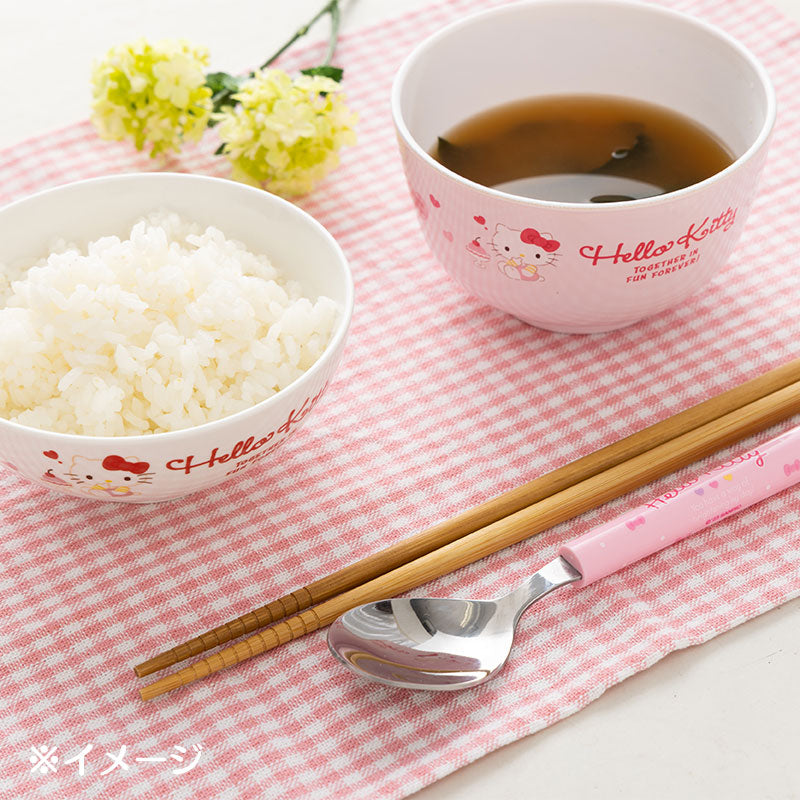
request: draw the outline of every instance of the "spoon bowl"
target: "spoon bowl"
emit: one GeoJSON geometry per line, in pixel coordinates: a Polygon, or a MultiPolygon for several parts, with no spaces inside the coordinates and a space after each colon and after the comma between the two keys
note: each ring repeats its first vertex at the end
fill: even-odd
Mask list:
{"type": "Polygon", "coordinates": [[[511,651],[516,623],[524,610],[533,602],[558,587],[581,578],[580,573],[560,557],[541,569],[513,592],[496,600],[480,600],[441,598],[390,599],[362,605],[347,612],[333,623],[328,634],[328,644],[334,655],[352,671],[381,683],[406,688],[436,690],[454,690],[475,686],[492,678],[504,665],[511,651]]]}

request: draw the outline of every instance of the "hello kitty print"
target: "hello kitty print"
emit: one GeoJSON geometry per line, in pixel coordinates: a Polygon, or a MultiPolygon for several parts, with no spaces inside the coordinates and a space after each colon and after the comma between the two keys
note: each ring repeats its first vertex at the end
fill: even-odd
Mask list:
{"type": "Polygon", "coordinates": [[[544,236],[535,229],[527,228],[520,230],[510,228],[502,224],[497,224],[491,240],[490,245],[495,257],[495,261],[501,273],[514,280],[529,281],[544,280],[543,275],[538,271],[541,267],[554,265],[558,257],[559,241],[544,236]]]}
{"type": "Polygon", "coordinates": [[[50,450],[42,454],[56,463],[45,469],[42,479],[48,483],[65,488],[73,488],[84,494],[95,497],[104,496],[108,498],[123,500],[141,494],[141,489],[152,483],[153,473],[148,462],[112,454],[100,459],[91,459],[78,455],[62,459],[57,452],[50,450]]]}
{"type": "MultiPolygon", "coordinates": [[[[513,228],[502,223],[496,223],[493,228],[482,213],[472,216],[472,221],[482,231],[464,246],[476,268],[485,269],[492,264],[506,278],[528,284],[547,281],[542,269],[556,266],[560,255],[561,242],[552,235],[533,227],[513,228]]],[[[429,194],[427,200],[418,192],[412,189],[411,194],[414,206],[421,223],[426,224],[443,209],[442,203],[435,195],[429,194]]],[[[449,243],[453,243],[456,238],[449,227],[443,227],[440,235],[449,243]]]]}
{"type": "MultiPolygon", "coordinates": [[[[493,263],[500,273],[511,280],[529,282],[544,281],[545,277],[540,270],[544,267],[556,266],[559,256],[560,243],[549,234],[543,233],[532,227],[518,229],[497,223],[490,236],[476,236],[466,247],[467,252],[472,256],[475,267],[484,268],[493,263]]],[[[475,216],[474,220],[489,230],[484,218],[475,216]]]]}

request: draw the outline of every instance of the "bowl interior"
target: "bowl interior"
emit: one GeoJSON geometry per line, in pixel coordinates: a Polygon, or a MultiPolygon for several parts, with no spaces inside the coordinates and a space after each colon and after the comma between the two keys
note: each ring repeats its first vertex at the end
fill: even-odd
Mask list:
{"type": "Polygon", "coordinates": [[[476,113],[504,103],[538,95],[565,94],[610,94],[657,103],[688,116],[714,133],[739,158],[753,145],[768,121],[772,104],[768,79],[759,64],[745,49],[725,34],[691,18],[656,6],[612,0],[542,0],[499,7],[453,24],[421,44],[402,67],[395,85],[394,111],[420,149],[430,151],[437,137],[476,113]]]}
{"type": "Polygon", "coordinates": [[[0,212],[0,263],[12,265],[37,259],[48,253],[54,240],[62,238],[80,245],[105,235],[126,235],[137,218],[161,208],[176,212],[189,221],[219,227],[227,237],[240,240],[252,251],[266,254],[285,277],[299,281],[305,295],[315,299],[319,295],[331,296],[347,312],[352,301],[351,282],[347,265],[338,245],[323,227],[294,205],[263,191],[222,179],[173,173],[148,173],[93,179],[57,188],[14,203],[0,212]]]}

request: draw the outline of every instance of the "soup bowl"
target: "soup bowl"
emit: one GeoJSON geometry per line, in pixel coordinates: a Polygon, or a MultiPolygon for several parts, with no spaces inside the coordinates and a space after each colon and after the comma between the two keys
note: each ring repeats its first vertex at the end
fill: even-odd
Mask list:
{"type": "Polygon", "coordinates": [[[408,185],[427,244],[447,272],[471,294],[535,326],[561,332],[592,333],[623,327],[675,305],[700,290],[735,253],[763,165],[776,112],[775,94],[765,69],[749,51],[723,31],[693,17],[657,6],[624,0],[535,0],[486,10],[449,25],[420,44],[407,57],[396,76],[392,92],[392,111],[408,185]],[[592,204],[531,199],[475,183],[445,168],[430,155],[441,135],[480,112],[531,96],[612,95],[656,104],[691,118],[725,145],[734,162],[711,177],[680,190],[638,200],[592,204]]]}

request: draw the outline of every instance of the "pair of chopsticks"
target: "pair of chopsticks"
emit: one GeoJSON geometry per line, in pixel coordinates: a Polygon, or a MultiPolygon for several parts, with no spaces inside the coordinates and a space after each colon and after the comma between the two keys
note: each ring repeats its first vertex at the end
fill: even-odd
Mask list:
{"type": "Polygon", "coordinates": [[[259,632],[141,688],[141,699],[148,700],[246,660],[330,624],[341,614],[359,605],[394,596],[460,568],[653,481],[800,412],[800,359],[796,359],[501,495],[273,601],[133,667],[137,677],[147,676],[246,634],[259,632]]]}

